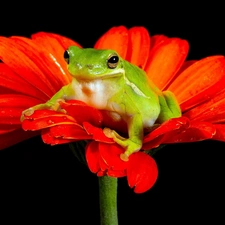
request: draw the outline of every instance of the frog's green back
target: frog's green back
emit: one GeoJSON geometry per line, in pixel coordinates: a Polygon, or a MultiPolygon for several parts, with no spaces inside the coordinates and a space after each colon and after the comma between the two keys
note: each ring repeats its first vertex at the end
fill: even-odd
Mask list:
{"type": "Polygon", "coordinates": [[[126,73],[126,77],[129,81],[132,84],[136,84],[137,88],[139,88],[146,96],[150,96],[154,93],[155,93],[160,96],[161,92],[153,82],[148,78],[146,73],[142,69],[137,66],[132,64],[125,60],[124,59],[123,63],[126,73]]]}

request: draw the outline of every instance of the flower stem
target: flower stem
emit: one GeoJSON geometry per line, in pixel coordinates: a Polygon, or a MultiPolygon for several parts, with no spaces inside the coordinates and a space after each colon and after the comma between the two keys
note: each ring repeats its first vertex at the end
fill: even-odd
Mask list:
{"type": "Polygon", "coordinates": [[[99,193],[100,213],[100,224],[103,225],[118,225],[117,205],[117,178],[114,178],[106,176],[103,176],[98,178],[99,180],[99,193]]]}

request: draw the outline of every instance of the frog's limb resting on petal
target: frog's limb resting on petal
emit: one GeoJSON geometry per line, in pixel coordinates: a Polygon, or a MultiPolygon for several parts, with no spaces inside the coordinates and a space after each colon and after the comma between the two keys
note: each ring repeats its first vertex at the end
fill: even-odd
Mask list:
{"type": "Polygon", "coordinates": [[[63,113],[66,113],[66,110],[62,109],[60,105],[60,102],[64,102],[66,100],[62,99],[58,99],[54,102],[48,101],[48,102],[41,104],[36,105],[27,109],[23,111],[20,119],[21,123],[23,121],[25,116],[31,116],[34,112],[34,111],[38,110],[42,110],[46,109],[55,111],[63,113]]]}
{"type": "MultiPolygon", "coordinates": [[[[129,104],[129,102],[125,102],[128,98],[124,98],[126,108],[122,111],[127,112],[124,118],[128,126],[128,134],[129,138],[125,138],[120,136],[117,132],[108,128],[104,128],[104,133],[107,137],[111,138],[118,144],[125,149],[125,152],[120,156],[123,161],[128,161],[128,159],[131,154],[140,150],[142,146],[143,134],[143,119],[142,115],[138,109],[134,104],[129,104]],[[127,114],[129,113],[129,117],[127,114]]],[[[181,117],[181,111],[178,103],[173,93],[169,91],[164,91],[158,96],[160,107],[160,112],[156,123],[162,123],[172,118],[181,117]]],[[[116,98],[119,99],[119,97],[116,98]]]]}
{"type": "Polygon", "coordinates": [[[106,136],[113,139],[116,143],[125,149],[125,152],[120,155],[120,158],[124,161],[128,161],[129,157],[131,154],[140,150],[142,146],[143,138],[143,123],[141,114],[136,111],[135,109],[135,113],[131,116],[125,116],[124,120],[125,119],[127,123],[128,127],[128,138],[125,138],[119,135],[115,130],[111,130],[110,128],[104,128],[103,131],[106,136]]]}
{"type": "Polygon", "coordinates": [[[110,128],[104,128],[103,131],[105,135],[109,138],[111,138],[119,145],[124,148],[125,148],[125,152],[120,155],[120,158],[124,161],[128,161],[131,154],[140,150],[143,142],[136,138],[125,138],[118,134],[115,130],[111,130],[110,128]]]}
{"type": "Polygon", "coordinates": [[[36,110],[42,110],[46,109],[53,110],[59,112],[66,113],[66,110],[62,109],[60,106],[60,102],[64,102],[68,97],[69,94],[73,94],[73,90],[71,88],[71,84],[64,86],[54,95],[53,95],[51,99],[45,103],[36,105],[27,109],[23,111],[20,119],[21,123],[24,119],[24,116],[31,116],[34,112],[36,110]]]}

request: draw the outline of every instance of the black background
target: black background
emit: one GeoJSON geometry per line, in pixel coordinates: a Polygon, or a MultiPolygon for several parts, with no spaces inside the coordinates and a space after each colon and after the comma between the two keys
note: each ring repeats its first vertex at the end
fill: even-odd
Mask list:
{"type": "MultiPolygon", "coordinates": [[[[184,2],[177,4],[171,2],[165,3],[144,2],[140,0],[132,3],[124,3],[116,1],[105,1],[104,3],[72,2],[65,1],[48,4],[37,2],[31,4],[13,3],[1,3],[0,28],[0,35],[6,36],[17,35],[29,36],[33,33],[40,31],[46,31],[58,33],[74,39],[84,47],[92,47],[98,38],[112,26],[124,25],[130,27],[138,25],[145,26],[149,31],[151,35],[158,34],[164,34],[170,37],[180,37],[188,40],[190,44],[190,52],[187,59],[199,59],[206,56],[220,54],[225,54],[224,11],[222,3],[212,2],[207,5],[204,1],[201,5],[189,2],[184,2]]],[[[25,223],[33,224],[38,221],[65,224],[99,224],[98,193],[98,182],[96,176],[74,158],[70,150],[66,147],[59,146],[51,147],[43,144],[40,137],[36,137],[0,152],[0,204],[1,208],[0,215],[0,222],[5,218],[9,221],[14,220],[25,223]]],[[[213,224],[217,224],[217,220],[224,221],[224,179],[225,173],[224,156],[225,143],[213,141],[204,141],[199,143],[171,145],[161,150],[154,156],[159,168],[159,177],[154,187],[144,194],[135,194],[128,186],[125,178],[119,179],[118,198],[118,208],[120,224],[158,224],[165,221],[165,223],[205,222],[211,220],[213,224]]]]}

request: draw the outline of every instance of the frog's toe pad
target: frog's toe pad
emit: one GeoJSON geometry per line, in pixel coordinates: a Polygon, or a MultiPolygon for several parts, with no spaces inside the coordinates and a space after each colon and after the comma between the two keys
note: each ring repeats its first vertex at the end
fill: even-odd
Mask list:
{"type": "Polygon", "coordinates": [[[109,128],[105,128],[104,127],[103,132],[105,135],[105,136],[109,138],[113,138],[114,137],[113,132],[114,131],[109,128]]]}
{"type": "Polygon", "coordinates": [[[60,102],[61,104],[61,102],[65,102],[65,100],[64,99],[57,99],[55,103],[50,106],[49,108],[54,111],[66,114],[67,112],[65,109],[61,108],[60,102]]]}
{"type": "Polygon", "coordinates": [[[34,108],[30,107],[32,108],[28,108],[27,110],[23,111],[23,115],[30,116],[34,113],[34,108]]]}
{"type": "Polygon", "coordinates": [[[123,154],[120,154],[120,159],[123,161],[127,162],[129,160],[129,156],[125,153],[121,153],[123,154]]]}
{"type": "Polygon", "coordinates": [[[23,111],[21,117],[20,116],[20,120],[22,123],[25,118],[25,116],[30,116],[34,113],[34,109],[32,107],[30,108],[29,108],[23,111]]]}

